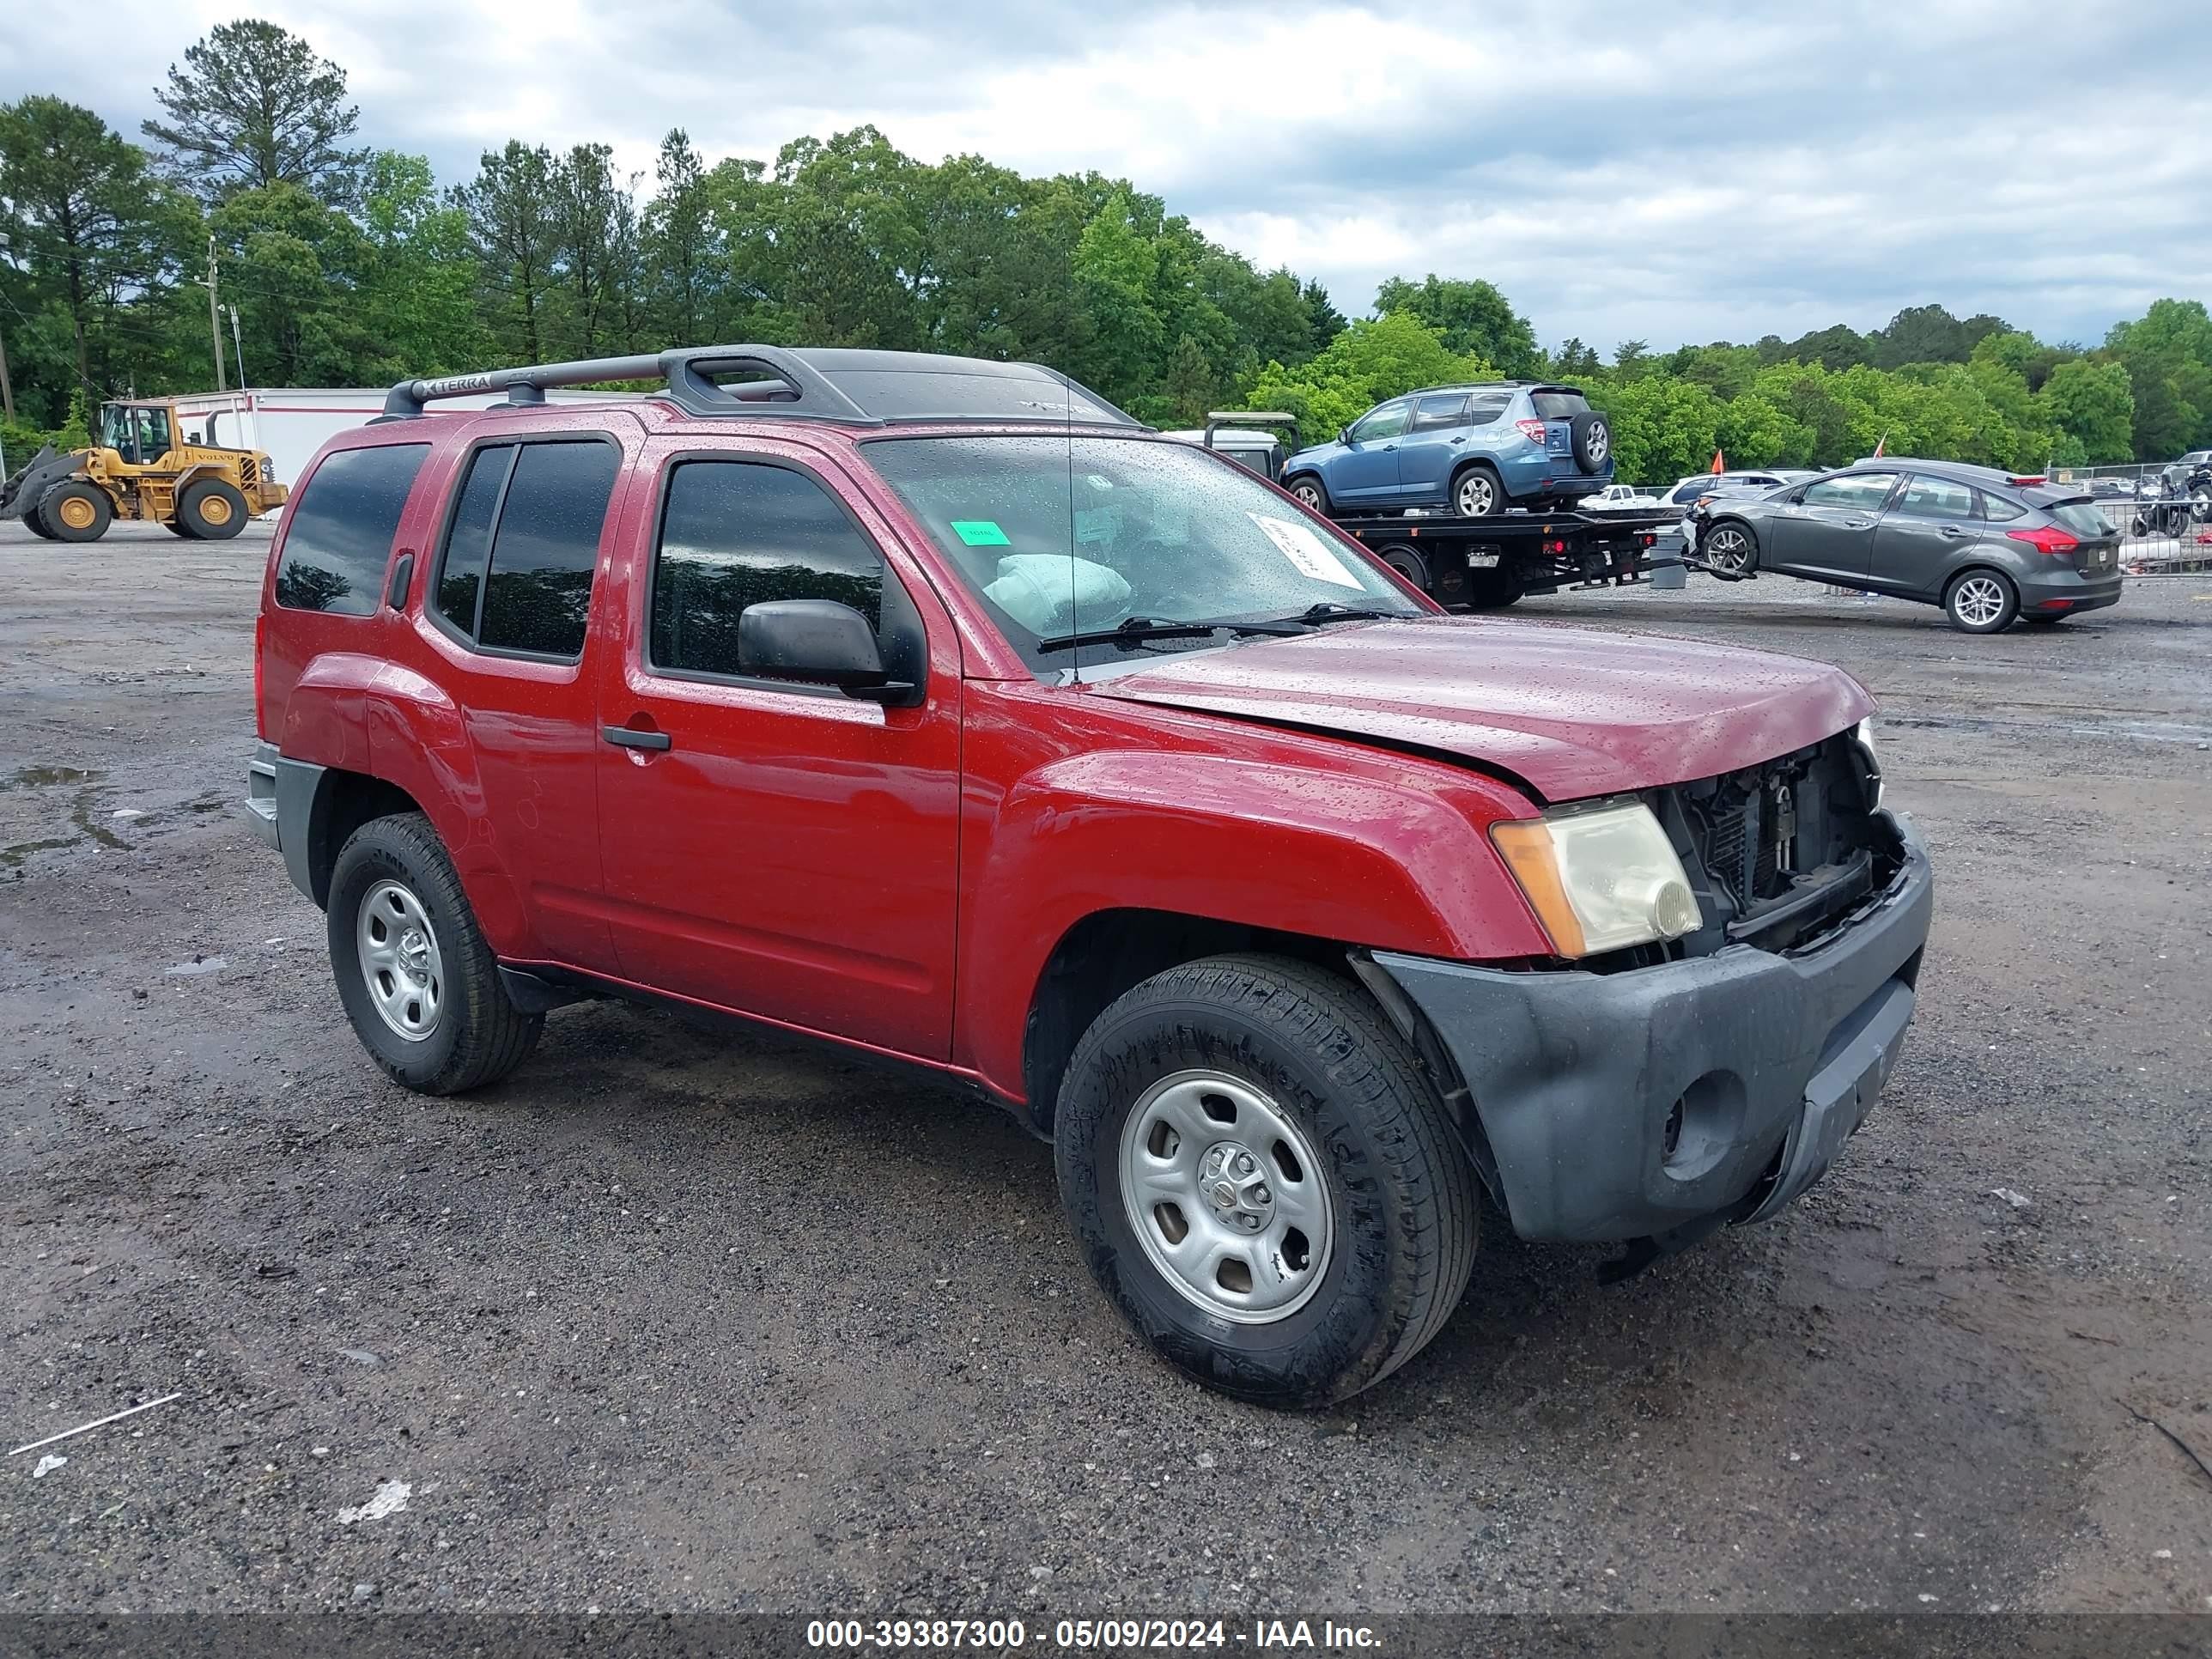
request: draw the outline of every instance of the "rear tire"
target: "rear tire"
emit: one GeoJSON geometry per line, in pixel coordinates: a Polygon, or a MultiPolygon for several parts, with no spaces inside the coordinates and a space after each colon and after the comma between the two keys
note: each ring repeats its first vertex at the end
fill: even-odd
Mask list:
{"type": "Polygon", "coordinates": [[[1417,550],[1402,544],[1391,544],[1377,550],[1377,556],[1395,572],[1425,594],[1431,592],[1430,571],[1427,562],[1417,550]]]}
{"type": "Polygon", "coordinates": [[[49,541],[58,540],[52,532],[46,527],[40,517],[37,509],[33,507],[21,514],[21,522],[39,538],[49,541]]]}
{"type": "Polygon", "coordinates": [[[1520,580],[1497,571],[1470,571],[1468,602],[1471,609],[1480,611],[1504,609],[1516,603],[1525,595],[1525,586],[1520,580]]]}
{"type": "Polygon", "coordinates": [[[1059,1096],[1055,1151],[1064,1206],[1094,1276],[1127,1322],[1169,1361],[1208,1387],[1272,1407],[1323,1407],[1375,1384],[1412,1358],[1441,1330],[1464,1290],[1477,1245],[1479,1212],[1470,1165],[1411,1047],[1355,985],[1301,961],[1261,956],[1224,956],[1178,966],[1139,985],[1108,1008],[1080,1040],[1059,1096]]]}
{"type": "Polygon", "coordinates": [[[177,501],[176,516],[191,538],[211,540],[230,539],[240,534],[249,515],[243,495],[234,488],[222,480],[204,480],[187,487],[177,501]]]}
{"type": "Polygon", "coordinates": [[[1950,582],[1944,593],[1944,608],[1952,625],[1960,631],[1980,635],[1997,634],[2011,624],[2019,613],[2019,593],[2010,580],[1998,571],[1976,568],[1961,573],[1950,582]]]}
{"type": "Polygon", "coordinates": [[[1450,492],[1451,505],[1459,517],[1484,520],[1504,513],[1506,496],[1498,474],[1486,464],[1470,465],[1453,477],[1450,492]]]}
{"type": "Polygon", "coordinates": [[[542,1030],[543,1015],[521,1013],[510,1001],[450,860],[426,817],[412,812],[374,819],[354,832],[338,854],[331,880],[325,925],[334,974],[349,1019],[372,1058],[392,1079],[420,1092],[444,1096],[478,1087],[507,1075],[530,1054],[542,1030]]]}
{"type": "Polygon", "coordinates": [[[1285,486],[1289,493],[1312,511],[1324,517],[1331,516],[1333,507],[1326,485],[1317,474],[1302,474],[1294,478],[1285,486]]]}
{"type": "Polygon", "coordinates": [[[60,482],[46,491],[37,508],[42,525],[54,540],[69,543],[88,543],[100,538],[112,521],[113,506],[106,492],[97,485],[81,478],[60,482]]]}

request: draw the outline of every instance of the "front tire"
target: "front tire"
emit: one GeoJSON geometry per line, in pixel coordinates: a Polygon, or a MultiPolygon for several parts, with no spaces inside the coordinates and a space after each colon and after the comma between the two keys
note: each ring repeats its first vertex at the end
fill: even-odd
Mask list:
{"type": "Polygon", "coordinates": [[[1303,962],[1261,956],[1224,956],[1178,966],[1139,985],[1106,1009],[1079,1042],[1057,1102],[1056,1155],[1063,1204],[1094,1277],[1126,1319],[1168,1360],[1207,1387],[1272,1407],[1316,1407],[1348,1397],[1389,1376],[1438,1334],[1464,1290],[1477,1243],[1478,1210],[1469,1164],[1412,1048],[1356,986],[1303,962]]]}
{"type": "Polygon", "coordinates": [[[58,483],[46,491],[37,507],[42,525],[53,539],[68,543],[88,543],[100,539],[112,523],[114,507],[107,495],[100,487],[81,478],[58,483]]]}
{"type": "Polygon", "coordinates": [[[1944,593],[1944,608],[1952,625],[1960,631],[1979,635],[1997,634],[2010,625],[2019,613],[2019,594],[2010,580],[1994,569],[1977,568],[1963,572],[1951,581],[1944,593]]]}
{"type": "Polygon", "coordinates": [[[1459,517],[1483,520],[1504,513],[1505,498],[1501,479],[1488,466],[1478,465],[1467,468],[1455,477],[1452,487],[1452,506],[1459,517]]]}
{"type": "Polygon", "coordinates": [[[1699,538],[1702,556],[1715,575],[1731,580],[1748,575],[1757,566],[1758,547],[1749,528],[1735,521],[1725,521],[1707,530],[1699,538]]]}
{"type": "Polygon", "coordinates": [[[349,1022],[374,1060],[394,1080],[425,1094],[447,1095],[479,1087],[507,1075],[530,1054],[542,1029],[542,1015],[521,1013],[510,1001],[453,866],[427,817],[412,812],[375,819],[356,830],[339,852],[331,876],[325,923],[334,975],[349,1022]]]}
{"type": "Polygon", "coordinates": [[[1326,485],[1316,474],[1299,475],[1286,486],[1290,494],[1313,512],[1324,517],[1331,516],[1332,504],[1326,485]]]}

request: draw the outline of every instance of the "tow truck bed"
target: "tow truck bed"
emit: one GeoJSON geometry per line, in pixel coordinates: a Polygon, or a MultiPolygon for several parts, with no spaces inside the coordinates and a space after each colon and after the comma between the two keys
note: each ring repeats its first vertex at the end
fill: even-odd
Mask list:
{"type": "Polygon", "coordinates": [[[1386,516],[1340,516],[1335,524],[1439,602],[1451,608],[1488,609],[1510,605],[1526,593],[1557,592],[1560,587],[1630,585],[1645,580],[1660,532],[1680,520],[1681,509],[1670,507],[1645,512],[1509,514],[1492,518],[1470,519],[1417,512],[1386,516]]]}

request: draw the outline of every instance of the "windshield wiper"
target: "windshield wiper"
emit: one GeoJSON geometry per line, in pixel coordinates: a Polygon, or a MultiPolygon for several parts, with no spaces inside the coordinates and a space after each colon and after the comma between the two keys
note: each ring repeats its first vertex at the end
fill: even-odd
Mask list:
{"type": "Polygon", "coordinates": [[[1279,619],[1311,628],[1327,623],[1351,620],[1404,619],[1409,613],[1366,607],[1350,606],[1334,601],[1322,601],[1312,605],[1295,617],[1279,619]]]}
{"type": "Polygon", "coordinates": [[[1217,633],[1287,635],[1301,630],[1278,622],[1206,621],[1178,622],[1133,615],[1110,629],[1085,631],[1038,641],[1032,648],[1039,652],[1053,652],[1089,644],[1113,644],[1166,639],[1210,637],[1217,633]]]}

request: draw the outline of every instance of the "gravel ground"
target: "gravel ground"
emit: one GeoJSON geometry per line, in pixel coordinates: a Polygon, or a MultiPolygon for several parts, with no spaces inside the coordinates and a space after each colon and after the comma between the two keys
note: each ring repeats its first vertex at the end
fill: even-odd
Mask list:
{"type": "Polygon", "coordinates": [[[265,540],[208,546],[127,528],[91,550],[0,532],[0,1096],[9,1103],[0,1173],[0,1419],[11,1445],[177,1390],[173,1403],[0,1466],[0,1609],[755,1608],[836,1613],[1692,1609],[2212,1609],[2212,1482],[2142,1413],[2212,1458],[2212,1180],[2205,1122],[2212,1027],[2212,579],[2131,582],[2121,607],[2054,629],[1970,640],[1923,607],[1862,603],[1790,581],[1531,599],[1528,615],[1677,631],[1840,661],[1881,698],[1892,791],[1929,836],[1942,888],[1918,1021],[1888,1097],[1824,1185],[1772,1225],[1727,1234],[1613,1290],[1594,1282],[1604,1251],[1522,1246],[1494,1227],[1452,1326],[1395,1381],[1332,1415],[1275,1416],[1204,1394],[1149,1358],[1092,1291],[1060,1223],[1048,1150],[989,1109],[766,1040],[710,1036],[666,1015],[600,1004],[556,1012],[529,1065],[483,1097],[430,1101],[388,1085],[358,1052],[331,989],[321,923],[234,809],[250,739],[252,616],[265,540]]]}

